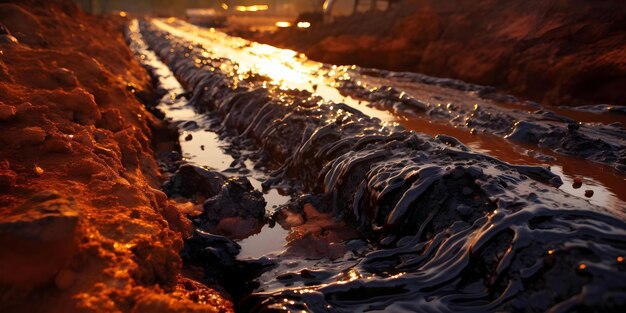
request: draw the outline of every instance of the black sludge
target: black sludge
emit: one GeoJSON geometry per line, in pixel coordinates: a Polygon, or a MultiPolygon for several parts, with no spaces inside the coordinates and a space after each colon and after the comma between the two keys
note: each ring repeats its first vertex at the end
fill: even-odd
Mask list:
{"type": "MultiPolygon", "coordinates": [[[[210,50],[159,31],[151,24],[143,23],[144,38],[193,93],[192,102],[199,109],[219,116],[231,137],[250,141],[257,149],[258,158],[278,168],[271,183],[296,182],[302,191],[323,194],[330,202],[331,210],[358,227],[362,235],[380,248],[363,256],[352,254],[325,266],[323,274],[332,273],[308,284],[299,284],[292,272],[282,288],[257,293],[244,305],[246,310],[297,310],[345,312],[378,310],[432,312],[544,311],[618,311],[626,306],[626,275],[622,257],[626,248],[626,222],[580,198],[568,195],[551,186],[559,181],[554,174],[542,168],[510,165],[471,151],[447,138],[437,139],[380,122],[342,104],[326,103],[308,92],[280,89],[257,77],[239,78],[231,60],[206,57],[210,50]]],[[[311,272],[299,276],[316,277],[311,272]]]]}
{"type": "MultiPolygon", "coordinates": [[[[549,149],[558,153],[583,158],[591,161],[608,165],[622,172],[626,171],[626,136],[624,127],[620,123],[605,125],[598,123],[580,123],[570,118],[547,110],[539,109],[532,112],[526,112],[522,110],[504,108],[497,105],[485,103],[479,104],[457,102],[446,105],[424,103],[392,87],[384,86],[367,89],[352,79],[340,77],[336,79],[339,91],[354,98],[369,101],[370,106],[394,111],[396,114],[423,115],[432,120],[444,121],[455,127],[471,129],[475,132],[493,134],[514,141],[549,149]]],[[[477,94],[481,98],[488,98],[505,102],[521,104],[515,97],[496,93],[494,88],[469,84],[456,80],[431,77],[414,73],[401,73],[370,69],[355,69],[350,71],[365,73],[369,75],[444,87],[477,94]]],[[[624,107],[601,105],[582,107],[577,109],[598,113],[603,112],[621,113],[625,111],[624,107]]]]}

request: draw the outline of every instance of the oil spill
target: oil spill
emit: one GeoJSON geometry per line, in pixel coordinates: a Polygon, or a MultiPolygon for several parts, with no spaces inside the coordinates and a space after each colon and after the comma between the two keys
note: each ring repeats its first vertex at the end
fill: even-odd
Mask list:
{"type": "MultiPolygon", "coordinates": [[[[210,46],[215,53],[237,61],[235,69],[240,78],[252,69],[283,88],[304,89],[331,102],[342,102],[366,114],[391,124],[399,124],[409,129],[433,135],[444,134],[452,136],[469,146],[513,164],[528,164],[549,166],[562,171],[565,181],[577,176],[585,176],[597,193],[590,199],[592,203],[620,211],[626,211],[626,191],[623,187],[623,172],[614,169],[612,165],[619,166],[626,155],[623,147],[605,154],[597,154],[599,147],[588,148],[590,155],[582,156],[600,162],[606,161],[607,165],[593,165],[576,155],[571,157],[567,151],[555,152],[552,144],[545,147],[528,142],[514,142],[496,139],[511,132],[514,122],[531,117],[533,112],[544,108],[537,104],[528,104],[506,95],[493,96],[493,88],[469,84],[456,80],[436,78],[414,73],[398,73],[344,66],[327,65],[311,61],[294,52],[227,36],[218,31],[198,27],[175,20],[170,22],[158,20],[154,23],[161,28],[201,45],[210,46]],[[373,87],[392,86],[407,95],[401,95],[404,99],[414,98],[419,104],[409,103],[399,107],[395,98],[391,99],[389,91],[373,99],[369,92],[361,96],[341,85],[342,81],[353,82],[366,90],[373,87]],[[459,111],[465,106],[465,111],[474,114],[477,103],[488,113],[479,115],[483,121],[476,125],[467,126],[467,121],[451,114],[459,111]],[[420,104],[437,107],[429,116],[419,116],[420,104]],[[450,102],[455,109],[448,112],[447,107],[450,102]],[[511,117],[501,118],[510,113],[511,117]]],[[[582,122],[621,123],[626,126],[626,118],[618,114],[592,114],[564,108],[550,107],[556,114],[582,122]]],[[[610,143],[624,141],[623,133],[614,140],[603,138],[610,143]]],[[[563,186],[564,190],[580,197],[579,191],[563,186]]]]}
{"type": "MultiPolygon", "coordinates": [[[[626,270],[622,263],[626,240],[626,223],[610,209],[597,206],[556,188],[563,184],[562,179],[544,167],[509,163],[476,151],[451,136],[432,136],[407,130],[399,125],[368,116],[344,103],[328,101],[306,89],[292,89],[252,68],[240,73],[237,56],[221,52],[222,43],[212,46],[207,39],[190,32],[181,22],[156,20],[141,23],[141,31],[147,43],[193,93],[190,102],[198,111],[209,112],[220,121],[220,134],[234,144],[248,147],[257,168],[275,169],[263,187],[278,186],[306,193],[278,211],[307,217],[331,215],[337,224],[356,230],[361,238],[332,240],[334,256],[311,259],[277,258],[270,267],[262,258],[258,261],[263,270],[253,279],[256,285],[247,296],[238,298],[238,309],[251,312],[264,311],[362,312],[369,311],[470,312],[513,311],[618,311],[626,301],[626,270]]],[[[215,38],[242,48],[250,47],[250,43],[221,34],[215,38]]],[[[189,250],[191,255],[206,253],[206,241],[215,239],[203,235],[196,248],[189,250]]],[[[321,230],[317,236],[334,235],[321,230]]],[[[211,267],[204,267],[207,274],[213,273],[211,267]]]]}

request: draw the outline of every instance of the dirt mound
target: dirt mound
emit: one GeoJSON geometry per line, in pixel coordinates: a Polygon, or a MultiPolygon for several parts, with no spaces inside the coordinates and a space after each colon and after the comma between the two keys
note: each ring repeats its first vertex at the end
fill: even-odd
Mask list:
{"type": "Polygon", "coordinates": [[[313,24],[309,29],[280,29],[274,34],[242,34],[255,40],[303,52],[310,58],[334,64],[354,64],[397,71],[409,71],[460,79],[479,84],[491,85],[528,99],[556,105],[576,105],[594,103],[626,104],[626,27],[621,21],[626,20],[626,8],[620,0],[600,1],[500,1],[492,0],[466,1],[406,0],[390,12],[363,13],[337,19],[330,25],[313,24]]]}
{"type": "Polygon", "coordinates": [[[163,125],[148,112],[137,98],[148,93],[151,81],[144,69],[136,62],[124,43],[122,32],[125,20],[112,16],[97,18],[85,15],[71,1],[17,1],[0,4],[0,174],[0,306],[5,311],[67,312],[78,311],[232,311],[232,305],[218,292],[180,276],[181,262],[178,252],[182,247],[181,234],[190,234],[189,224],[182,223],[175,207],[158,188],[162,181],[150,140],[163,125]]]}

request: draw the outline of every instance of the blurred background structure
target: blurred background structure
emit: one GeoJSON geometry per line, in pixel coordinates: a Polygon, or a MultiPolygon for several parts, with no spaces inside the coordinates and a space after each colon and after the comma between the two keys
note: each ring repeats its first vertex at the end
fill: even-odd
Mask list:
{"type": "Polygon", "coordinates": [[[127,12],[132,15],[169,16],[181,17],[199,26],[218,27],[228,34],[300,52],[315,60],[333,64],[349,64],[398,71],[411,71],[435,76],[455,78],[478,84],[493,86],[529,100],[556,105],[572,106],[599,103],[612,105],[623,104],[626,100],[626,67],[625,32],[626,7],[621,0],[592,1],[580,0],[563,1],[535,0],[526,1],[506,0],[281,0],[75,0],[87,11],[97,14],[127,12]]]}
{"type": "Polygon", "coordinates": [[[157,15],[180,16],[184,15],[186,10],[191,8],[216,9],[220,9],[226,11],[236,11],[236,7],[267,6],[265,14],[282,15],[295,15],[299,12],[316,10],[321,11],[324,0],[293,0],[289,1],[273,0],[165,0],[140,0],[136,1],[114,0],[76,0],[86,11],[98,14],[102,13],[118,11],[125,11],[136,14],[152,14],[157,15]]]}
{"type": "Polygon", "coordinates": [[[401,0],[140,0],[136,1],[114,0],[75,0],[85,11],[97,14],[119,11],[124,11],[136,14],[147,14],[165,16],[184,16],[187,9],[212,9],[226,13],[253,12],[258,15],[295,16],[304,12],[320,12],[324,11],[329,15],[338,16],[373,10],[385,10],[401,0]],[[246,6],[252,10],[245,10],[246,6]]]}

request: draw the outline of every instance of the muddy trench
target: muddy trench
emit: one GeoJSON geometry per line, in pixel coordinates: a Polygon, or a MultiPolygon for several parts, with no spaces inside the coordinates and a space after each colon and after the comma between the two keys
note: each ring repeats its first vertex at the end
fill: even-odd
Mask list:
{"type": "MultiPolygon", "coordinates": [[[[352,80],[340,82],[334,74],[325,75],[342,84],[329,97],[319,95],[328,87],[312,80],[306,83],[313,90],[275,83],[271,75],[246,67],[201,41],[190,40],[176,21],[132,21],[127,31],[128,43],[138,59],[152,74],[161,99],[155,110],[179,130],[180,150],[161,155],[160,166],[170,176],[162,190],[181,205],[196,229],[181,251],[186,275],[211,286],[222,286],[232,295],[238,312],[273,311],[356,312],[380,310],[436,312],[477,312],[526,309],[540,311],[618,310],[626,304],[626,268],[623,263],[626,233],[621,194],[609,205],[589,201],[559,186],[577,182],[537,165],[520,165],[499,160],[450,136],[411,131],[378,109],[404,114],[407,122],[415,122],[406,111],[427,111],[432,118],[450,119],[453,109],[431,106],[415,94],[388,103],[352,80]]],[[[535,128],[497,116],[504,124],[494,124],[491,116],[463,110],[478,131],[516,137],[525,142],[548,133],[555,138],[537,145],[546,153],[573,154],[564,147],[580,146],[600,152],[587,158],[615,169],[619,178],[624,158],[623,146],[598,148],[585,143],[603,144],[595,136],[618,136],[610,123],[595,128],[538,111],[535,123],[551,122],[535,128]],[[581,127],[589,129],[582,136],[574,133],[581,127]]],[[[248,43],[234,41],[244,48],[248,43]]]]}

